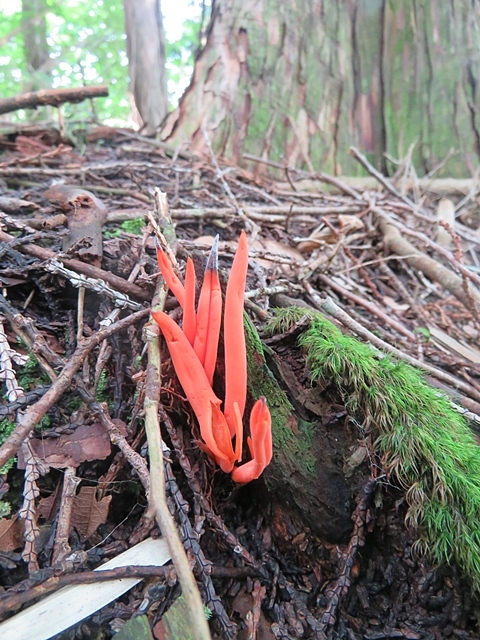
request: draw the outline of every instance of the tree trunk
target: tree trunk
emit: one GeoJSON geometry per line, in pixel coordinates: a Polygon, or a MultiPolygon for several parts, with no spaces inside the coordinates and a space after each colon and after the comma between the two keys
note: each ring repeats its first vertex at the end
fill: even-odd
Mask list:
{"type": "Polygon", "coordinates": [[[345,3],[328,0],[300,0],[295,3],[281,3],[277,0],[219,0],[215,4],[205,47],[196,60],[192,82],[174,112],[169,115],[162,130],[162,138],[172,144],[188,141],[195,152],[206,153],[208,149],[203,127],[216,151],[236,164],[247,153],[287,165],[354,175],[362,171],[348,155],[348,148],[353,144],[361,148],[378,169],[386,171],[388,154],[396,158],[405,156],[411,144],[416,144],[412,159],[427,173],[455,146],[462,153],[450,161],[449,174],[463,175],[474,166],[480,156],[480,127],[477,114],[479,103],[476,84],[480,46],[476,33],[480,25],[480,4],[470,2],[444,3],[439,0],[410,0],[400,3],[389,0],[351,0],[345,3]]]}
{"type": "Polygon", "coordinates": [[[143,124],[144,131],[149,135],[153,135],[163,120],[168,110],[167,78],[165,67],[165,37],[160,0],[124,0],[125,19],[127,39],[127,50],[129,62],[130,86],[136,108],[143,124]]]}
{"type": "Polygon", "coordinates": [[[50,86],[49,69],[49,47],[47,41],[47,29],[46,18],[47,8],[44,0],[22,0],[22,25],[25,61],[27,72],[27,77],[23,84],[23,90],[26,92],[42,89],[50,86]]]}

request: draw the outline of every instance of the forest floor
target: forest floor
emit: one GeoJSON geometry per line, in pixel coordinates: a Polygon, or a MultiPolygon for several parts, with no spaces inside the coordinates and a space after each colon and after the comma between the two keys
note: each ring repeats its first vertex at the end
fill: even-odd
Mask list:
{"type": "MultiPolygon", "coordinates": [[[[6,619],[19,609],[18,593],[38,597],[43,579],[73,575],[65,560],[69,553],[86,551],[77,570],[89,570],[158,531],[144,520],[146,501],[133,453],[146,457],[143,411],[146,358],[142,334],[158,277],[153,228],[145,215],[154,210],[154,189],[165,191],[176,232],[180,265],[188,253],[206,257],[215,235],[220,234],[220,268],[227,272],[242,228],[251,241],[246,310],[274,353],[277,345],[261,333],[273,307],[297,300],[328,315],[345,332],[424,371],[429,384],[446,392],[470,420],[474,432],[480,429],[480,360],[477,286],[480,280],[480,214],[477,184],[460,193],[451,182],[443,192],[421,188],[408,163],[400,164],[395,180],[384,180],[366,165],[377,183],[373,189],[351,181],[275,168],[277,180],[266,177],[267,165],[250,159],[248,169],[229,166],[213,157],[199,160],[128,131],[103,129],[89,132],[89,140],[72,145],[55,131],[31,128],[0,137],[0,349],[6,389],[0,412],[0,436],[5,440],[26,407],[33,407],[32,424],[22,434],[18,463],[9,463],[0,478],[0,586],[0,611],[6,619]],[[72,375],[45,405],[45,393],[65,366],[72,375]],[[67,476],[73,484],[74,505],[68,508],[67,476]],[[120,332],[111,328],[138,313],[120,332]],[[90,341],[87,351],[78,352],[83,340],[90,341]],[[70,202],[84,211],[77,219],[70,202]]],[[[359,490],[351,495],[348,510],[357,519],[343,541],[322,537],[277,498],[273,503],[263,479],[239,489],[208,460],[189,435],[186,414],[174,409],[179,391],[171,381],[162,379],[162,401],[175,427],[162,433],[170,451],[168,494],[211,617],[212,635],[219,638],[258,638],[427,639],[479,637],[479,599],[458,564],[434,566],[417,550],[418,532],[406,524],[406,495],[384,469],[385,481],[371,501],[359,490]]],[[[147,613],[155,638],[180,638],[161,618],[166,609],[174,610],[180,592],[174,571],[141,582],[121,598],[62,636],[80,638],[109,637],[137,612],[147,613]]],[[[365,480],[374,476],[368,448],[354,435],[339,468],[361,468],[365,480]]],[[[345,428],[351,428],[344,398],[329,392],[330,413],[343,416],[345,428]]],[[[304,377],[297,383],[308,391],[311,382],[304,377]]]]}

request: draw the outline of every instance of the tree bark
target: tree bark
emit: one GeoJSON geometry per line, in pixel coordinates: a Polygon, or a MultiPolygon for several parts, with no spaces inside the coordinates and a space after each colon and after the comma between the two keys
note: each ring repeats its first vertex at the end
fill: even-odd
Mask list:
{"type": "Polygon", "coordinates": [[[50,86],[49,71],[49,47],[47,41],[47,28],[46,17],[47,9],[45,0],[22,0],[22,25],[25,59],[28,76],[23,86],[23,91],[32,91],[36,89],[42,89],[46,86],[50,86]]]}
{"type": "Polygon", "coordinates": [[[358,175],[362,170],[348,156],[348,148],[354,143],[380,171],[392,169],[386,157],[403,158],[414,144],[412,159],[418,168],[427,174],[455,147],[460,153],[448,161],[449,175],[463,176],[472,172],[480,157],[480,123],[477,113],[480,107],[477,88],[480,54],[480,42],[475,35],[480,27],[480,4],[463,0],[457,3],[445,3],[438,0],[409,0],[399,3],[392,0],[353,0],[343,3],[330,0],[300,0],[295,3],[281,3],[277,0],[219,0],[215,4],[205,46],[196,59],[192,81],[175,111],[168,116],[161,133],[163,139],[175,145],[187,141],[197,153],[208,153],[205,129],[215,151],[237,164],[246,152],[291,167],[320,170],[335,174],[358,175]]]}
{"type": "Polygon", "coordinates": [[[125,19],[127,39],[127,50],[129,62],[130,86],[136,109],[141,118],[145,132],[149,135],[154,135],[165,116],[168,110],[167,78],[165,67],[165,38],[160,0],[124,0],[125,19]]]}

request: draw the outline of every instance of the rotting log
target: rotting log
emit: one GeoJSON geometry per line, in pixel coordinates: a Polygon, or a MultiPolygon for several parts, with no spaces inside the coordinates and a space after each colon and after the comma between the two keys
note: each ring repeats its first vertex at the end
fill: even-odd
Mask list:
{"type": "Polygon", "coordinates": [[[107,210],[102,201],[89,191],[66,185],[53,185],[43,195],[67,215],[68,235],[64,237],[63,248],[65,252],[74,247],[81,258],[99,268],[101,267],[103,251],[102,238],[102,227],[107,218],[107,210]],[[86,242],[88,246],[82,246],[86,242]]]}
{"type": "Polygon", "coordinates": [[[279,358],[269,349],[268,366],[264,354],[265,350],[252,323],[245,315],[247,349],[248,389],[253,401],[263,394],[267,398],[272,417],[272,430],[274,449],[274,458],[263,474],[264,479],[271,498],[280,511],[302,527],[307,526],[317,535],[332,542],[345,541],[352,527],[351,516],[356,489],[353,483],[344,476],[343,461],[347,456],[348,447],[355,443],[343,420],[344,411],[339,417],[333,414],[328,402],[319,397],[318,391],[311,393],[295,382],[295,375],[286,360],[279,358]],[[284,382],[284,388],[296,389],[290,396],[295,403],[295,408],[286,393],[272,374],[270,367],[284,382]],[[317,419],[308,418],[315,415],[317,419]]]}

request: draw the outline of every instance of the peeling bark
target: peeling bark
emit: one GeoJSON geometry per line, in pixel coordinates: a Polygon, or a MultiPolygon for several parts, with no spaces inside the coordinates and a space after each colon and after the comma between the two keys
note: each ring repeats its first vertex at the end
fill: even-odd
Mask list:
{"type": "Polygon", "coordinates": [[[477,35],[480,25],[480,4],[464,1],[457,3],[443,3],[439,0],[410,0],[400,3],[389,0],[334,2],[330,0],[300,0],[294,3],[280,3],[276,0],[217,0],[207,36],[206,45],[197,57],[192,80],[177,109],[167,117],[160,136],[173,145],[188,142],[196,153],[209,154],[202,127],[206,129],[215,151],[237,164],[245,152],[290,167],[294,166],[337,174],[356,175],[362,170],[346,155],[350,145],[358,145],[380,171],[387,172],[386,153],[395,158],[405,157],[411,144],[416,144],[412,160],[427,173],[455,146],[461,153],[449,161],[449,174],[462,175],[478,161],[480,150],[476,113],[480,107],[474,79],[479,72],[480,46],[477,35]]]}

